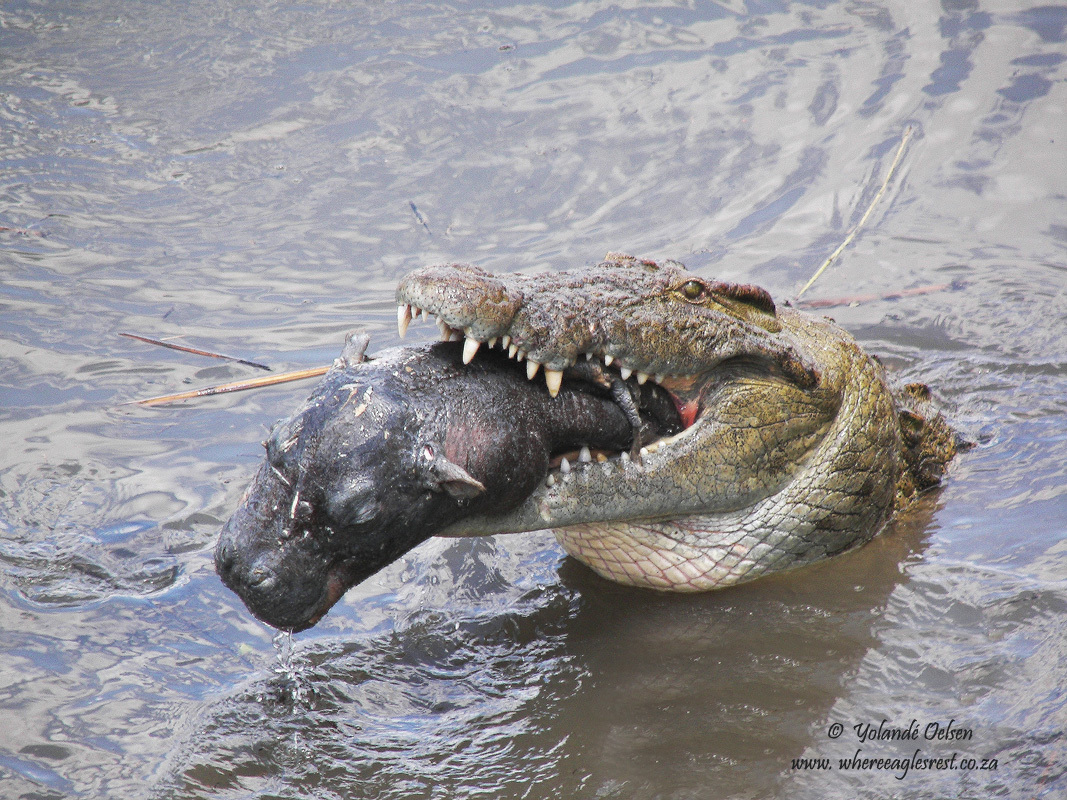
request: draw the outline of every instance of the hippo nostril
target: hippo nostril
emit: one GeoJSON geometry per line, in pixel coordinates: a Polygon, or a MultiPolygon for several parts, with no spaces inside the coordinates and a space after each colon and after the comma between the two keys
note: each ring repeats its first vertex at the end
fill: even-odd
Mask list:
{"type": "Polygon", "coordinates": [[[220,541],[216,548],[215,555],[215,564],[217,573],[224,578],[232,572],[236,559],[233,549],[225,543],[220,541]]]}
{"type": "Polygon", "coordinates": [[[276,573],[272,570],[263,566],[254,566],[248,571],[245,583],[250,588],[267,589],[273,586],[277,579],[276,573]]]}

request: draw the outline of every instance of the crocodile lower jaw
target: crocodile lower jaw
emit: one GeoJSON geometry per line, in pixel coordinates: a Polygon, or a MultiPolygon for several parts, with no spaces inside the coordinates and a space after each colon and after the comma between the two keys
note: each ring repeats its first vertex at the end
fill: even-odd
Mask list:
{"type": "MultiPolygon", "coordinates": [[[[584,469],[601,469],[608,473],[616,469],[628,470],[641,468],[640,462],[635,462],[627,451],[590,450],[584,446],[582,449],[558,455],[550,461],[550,469],[544,483],[550,487],[562,482],[566,482],[571,476],[584,469]]],[[[642,459],[654,454],[662,448],[668,448],[691,433],[691,426],[676,434],[653,440],[640,448],[639,454],[642,459]]]]}

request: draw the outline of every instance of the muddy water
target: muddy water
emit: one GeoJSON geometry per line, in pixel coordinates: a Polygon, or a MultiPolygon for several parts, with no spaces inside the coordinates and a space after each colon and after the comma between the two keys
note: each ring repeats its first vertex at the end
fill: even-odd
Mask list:
{"type": "Polygon", "coordinates": [[[478,7],[416,3],[105,3],[69,7],[14,0],[0,8],[0,537],[0,795],[7,797],[727,798],[1056,797],[1066,791],[1067,614],[1067,5],[1014,2],[564,3],[478,7]],[[308,387],[288,387],[152,410],[119,405],[134,398],[256,375],[252,368],[152,348],[117,335],[125,331],[170,338],[292,369],[329,363],[352,327],[369,329],[376,347],[394,345],[392,288],[403,271],[432,261],[467,260],[498,271],[592,264],[609,249],[679,259],[708,276],[761,283],[780,299],[794,295],[872,203],[907,128],[913,130],[900,166],[859,235],[807,296],[814,299],[953,283],[943,291],[835,308],[831,313],[904,379],[932,383],[975,448],[955,463],[948,485],[865,549],[812,569],[703,597],[666,597],[610,585],[565,558],[544,534],[428,543],[349,594],[316,629],[296,637],[282,663],[271,636],[213,576],[211,544],[255,468],[265,427],[300,401],[308,387]],[[904,769],[841,759],[913,756],[943,761],[904,769]],[[860,740],[880,723],[916,738],[860,740]]]}

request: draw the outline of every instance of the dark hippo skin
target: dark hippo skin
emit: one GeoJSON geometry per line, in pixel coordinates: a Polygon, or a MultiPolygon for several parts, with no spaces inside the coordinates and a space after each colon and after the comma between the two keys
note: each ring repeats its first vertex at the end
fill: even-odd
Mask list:
{"type": "MultiPolygon", "coordinates": [[[[217,573],[257,618],[281,630],[299,631],[314,625],[347,590],[439,531],[465,516],[506,513],[526,499],[563,455],[582,453],[627,450],[635,436],[634,425],[607,390],[579,376],[564,381],[555,399],[542,382],[528,382],[524,368],[500,354],[488,354],[469,365],[463,364],[461,342],[448,342],[386,351],[371,359],[363,358],[367,338],[352,342],[302,407],[292,416],[277,423],[265,443],[267,454],[238,508],[221,533],[215,553],[217,573]]],[[[675,406],[666,394],[649,387],[636,397],[650,436],[666,435],[681,429],[675,406]]]]}

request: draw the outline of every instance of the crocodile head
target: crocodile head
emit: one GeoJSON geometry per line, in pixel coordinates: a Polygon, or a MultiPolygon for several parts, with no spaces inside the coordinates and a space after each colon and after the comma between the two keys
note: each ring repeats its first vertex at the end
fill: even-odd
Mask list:
{"type": "MultiPolygon", "coordinates": [[[[584,363],[631,390],[650,381],[669,392],[685,430],[644,444],[636,459],[627,453],[550,475],[521,505],[506,513],[467,517],[443,531],[447,535],[471,535],[552,528],[566,550],[604,576],[625,583],[679,591],[696,591],[723,586],[827,557],[873,537],[895,506],[905,465],[898,402],[887,388],[883,369],[834,323],[775,305],[765,289],[706,280],[675,261],[656,262],[610,253],[601,264],[568,272],[494,275],[470,265],[454,264],[417,269],[402,280],[396,294],[401,336],[414,318],[436,316],[444,339],[464,339],[463,360],[470,364],[485,349],[500,348],[526,365],[531,381],[541,370],[551,393],[588,373],[584,363]]],[[[941,470],[952,451],[938,447],[935,460],[941,470]]],[[[938,416],[931,421],[947,430],[938,416]]]]}
{"type": "Polygon", "coordinates": [[[595,266],[561,273],[494,275],[468,263],[433,266],[410,272],[397,286],[398,326],[402,337],[414,317],[436,315],[442,339],[464,339],[463,360],[470,364],[483,345],[504,349],[510,357],[525,363],[530,380],[542,369],[550,394],[556,395],[565,377],[587,378],[589,361],[613,381],[640,386],[651,380],[669,392],[686,427],[692,426],[701,414],[709,392],[719,385],[724,375],[745,371],[807,389],[817,386],[820,374],[782,324],[771,296],[760,287],[704,280],[675,261],[656,262],[610,252],[605,261],[595,266]]]}
{"type": "Polygon", "coordinates": [[[482,344],[499,345],[520,361],[526,361],[531,377],[543,366],[550,393],[557,391],[564,370],[582,359],[596,359],[616,369],[625,381],[632,375],[642,384],[654,375],[657,382],[683,389],[687,380],[732,359],[745,358],[802,386],[814,385],[817,373],[783,334],[773,300],[763,288],[701,279],[676,261],[656,262],[610,252],[605,261],[593,267],[562,273],[493,275],[467,263],[432,266],[414,271],[403,278],[397,290],[399,328],[402,336],[415,315],[436,314],[443,338],[465,336],[464,358],[469,362],[482,344]]]}

